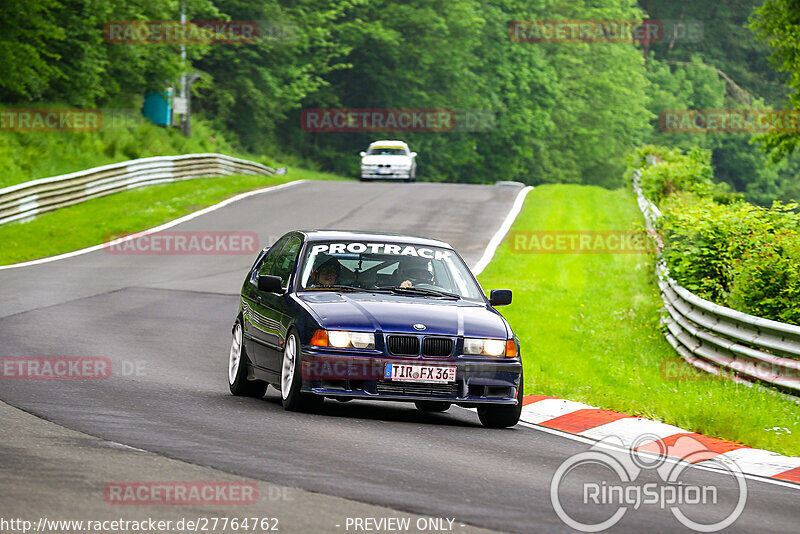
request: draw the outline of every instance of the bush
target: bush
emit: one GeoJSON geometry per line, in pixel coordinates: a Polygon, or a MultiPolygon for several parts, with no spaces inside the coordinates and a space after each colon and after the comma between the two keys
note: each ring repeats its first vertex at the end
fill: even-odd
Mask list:
{"type": "Polygon", "coordinates": [[[778,321],[800,324],[800,221],[797,211],[798,205],[775,202],[771,208],[754,206],[716,186],[713,181],[713,170],[703,150],[691,151],[686,156],[675,150],[642,147],[631,159],[632,164],[641,163],[648,154],[659,154],[658,163],[643,168],[642,187],[645,196],[660,205],[663,215],[657,224],[664,243],[663,256],[673,278],[682,286],[703,298],[743,312],[778,321]]]}
{"type": "MultiPolygon", "coordinates": [[[[642,168],[640,183],[643,192],[646,197],[658,205],[671,195],[679,193],[692,193],[699,196],[708,196],[724,187],[720,184],[715,185],[713,181],[713,169],[711,165],[711,152],[706,150],[695,147],[686,155],[681,154],[679,150],[662,151],[654,151],[650,153],[655,157],[656,164],[652,165],[648,164],[642,168]]],[[[643,159],[639,156],[634,159],[639,162],[643,159]]],[[[645,162],[649,163],[646,155],[645,162]]]]}

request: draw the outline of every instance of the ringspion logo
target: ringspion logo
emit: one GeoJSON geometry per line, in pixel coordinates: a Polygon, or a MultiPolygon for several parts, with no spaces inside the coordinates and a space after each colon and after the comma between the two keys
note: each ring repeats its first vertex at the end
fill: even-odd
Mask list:
{"type": "Polygon", "coordinates": [[[721,454],[691,435],[679,435],[674,438],[664,438],[651,434],[644,434],[627,441],[619,436],[607,436],[587,450],[569,457],[559,467],[551,480],[550,495],[554,511],[565,524],[579,532],[601,532],[612,528],[620,522],[626,514],[634,514],[641,508],[652,510],[669,510],[678,524],[687,529],[698,532],[716,532],[732,525],[743,512],[747,499],[747,485],[745,475],[733,459],[718,463],[719,476],[715,483],[698,483],[693,475],[692,465],[714,459],[721,454]],[[587,514],[589,508],[596,513],[587,514]]]}

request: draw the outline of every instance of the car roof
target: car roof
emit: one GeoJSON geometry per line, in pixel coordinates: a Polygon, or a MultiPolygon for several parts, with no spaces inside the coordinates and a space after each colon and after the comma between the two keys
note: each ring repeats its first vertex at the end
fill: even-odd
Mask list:
{"type": "Polygon", "coordinates": [[[371,147],[379,145],[390,146],[407,147],[408,145],[404,141],[394,140],[381,140],[373,142],[368,145],[371,147]]]}
{"type": "Polygon", "coordinates": [[[338,240],[375,242],[376,241],[389,241],[394,243],[398,243],[433,246],[453,249],[448,243],[438,240],[423,237],[389,233],[337,230],[299,230],[297,231],[305,235],[307,241],[334,241],[338,240]]]}

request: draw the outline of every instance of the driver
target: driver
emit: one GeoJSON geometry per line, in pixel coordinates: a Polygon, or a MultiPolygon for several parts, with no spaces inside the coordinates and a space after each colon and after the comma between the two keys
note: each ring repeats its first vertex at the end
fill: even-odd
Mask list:
{"type": "Polygon", "coordinates": [[[334,258],[330,258],[315,269],[312,287],[331,287],[338,284],[339,276],[341,265],[338,260],[334,258]]]}
{"type": "Polygon", "coordinates": [[[419,284],[433,284],[433,275],[429,269],[429,260],[421,258],[406,258],[401,264],[398,270],[399,279],[403,280],[400,285],[401,288],[408,288],[413,287],[419,284]]]}

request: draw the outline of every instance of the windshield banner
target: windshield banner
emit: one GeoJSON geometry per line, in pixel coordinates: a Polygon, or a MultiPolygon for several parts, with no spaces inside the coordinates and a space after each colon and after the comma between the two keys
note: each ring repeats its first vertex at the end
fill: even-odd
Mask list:
{"type": "Polygon", "coordinates": [[[322,253],[332,254],[345,254],[349,253],[356,254],[367,252],[378,254],[404,256],[413,256],[427,259],[442,260],[447,260],[451,258],[452,252],[444,250],[398,244],[380,243],[370,243],[351,242],[347,243],[330,243],[314,245],[311,250],[311,255],[315,256],[322,253]]]}

